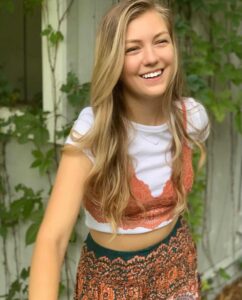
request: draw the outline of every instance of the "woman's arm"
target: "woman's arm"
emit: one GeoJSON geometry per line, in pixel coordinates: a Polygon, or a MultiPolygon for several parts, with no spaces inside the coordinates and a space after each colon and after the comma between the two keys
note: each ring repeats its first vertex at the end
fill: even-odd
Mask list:
{"type": "Polygon", "coordinates": [[[80,209],[83,192],[84,183],[92,167],[92,162],[82,153],[80,154],[63,154],[61,159],[56,178],[43,221],[38,234],[32,259],[29,290],[29,300],[54,300],[58,299],[58,290],[60,278],[60,273],[63,260],[70,236],[77,218],[80,209]]]}

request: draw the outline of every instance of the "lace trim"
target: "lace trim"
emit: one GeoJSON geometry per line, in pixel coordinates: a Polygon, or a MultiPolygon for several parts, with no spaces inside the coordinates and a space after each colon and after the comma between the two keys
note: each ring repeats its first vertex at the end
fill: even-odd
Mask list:
{"type": "MultiPolygon", "coordinates": [[[[157,197],[153,197],[148,185],[136,177],[135,172],[131,180],[131,184],[132,192],[135,198],[131,198],[124,215],[123,222],[120,227],[124,229],[133,229],[137,227],[142,227],[153,230],[163,222],[173,218],[174,210],[177,201],[171,178],[167,181],[161,194],[157,197]],[[145,211],[143,211],[137,203],[136,198],[144,207],[145,211]]],[[[183,145],[183,175],[184,186],[187,193],[191,190],[193,182],[192,154],[192,150],[187,145],[183,145]]],[[[100,212],[100,208],[91,201],[87,201],[86,210],[100,223],[106,223],[105,219],[100,212]]]]}

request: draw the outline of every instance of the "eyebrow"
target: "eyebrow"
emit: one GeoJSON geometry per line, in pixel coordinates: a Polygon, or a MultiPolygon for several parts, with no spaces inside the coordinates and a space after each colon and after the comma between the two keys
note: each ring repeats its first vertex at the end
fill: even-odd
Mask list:
{"type": "MultiPolygon", "coordinates": [[[[169,32],[167,31],[164,31],[160,32],[154,36],[154,40],[155,39],[160,36],[165,34],[169,34],[169,32]]],[[[138,43],[142,41],[138,39],[133,39],[131,40],[126,40],[126,43],[136,43],[134,42],[138,43]]]]}

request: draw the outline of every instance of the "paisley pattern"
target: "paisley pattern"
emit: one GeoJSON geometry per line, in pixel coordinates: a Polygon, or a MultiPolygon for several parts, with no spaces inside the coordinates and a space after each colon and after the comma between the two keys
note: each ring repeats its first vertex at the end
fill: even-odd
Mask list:
{"type": "Polygon", "coordinates": [[[78,268],[74,300],[160,300],[200,300],[200,289],[197,271],[196,247],[191,237],[187,224],[182,220],[182,225],[177,230],[175,235],[170,237],[167,243],[162,242],[145,256],[141,255],[135,255],[126,261],[121,257],[111,259],[106,256],[96,257],[94,251],[90,251],[86,245],[84,245],[78,268]]]}

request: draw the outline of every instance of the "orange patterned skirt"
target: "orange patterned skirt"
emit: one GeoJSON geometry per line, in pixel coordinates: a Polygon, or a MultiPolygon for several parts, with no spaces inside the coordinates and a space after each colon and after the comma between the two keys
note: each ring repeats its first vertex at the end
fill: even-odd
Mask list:
{"type": "Polygon", "coordinates": [[[200,300],[200,284],[197,269],[197,262],[196,247],[193,241],[187,225],[183,219],[179,219],[173,230],[168,237],[157,244],[143,250],[128,252],[121,252],[105,248],[95,242],[89,234],[83,246],[82,253],[78,267],[74,299],[77,300],[159,300],[200,300]]]}

